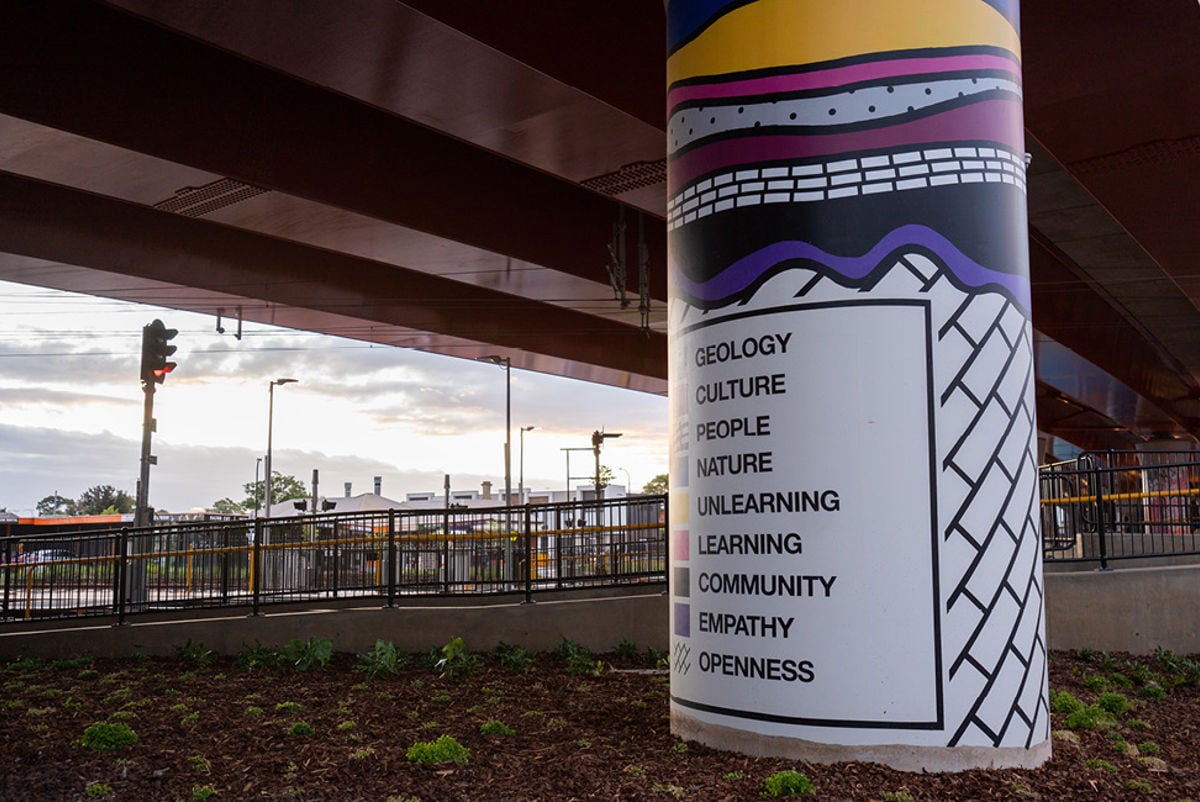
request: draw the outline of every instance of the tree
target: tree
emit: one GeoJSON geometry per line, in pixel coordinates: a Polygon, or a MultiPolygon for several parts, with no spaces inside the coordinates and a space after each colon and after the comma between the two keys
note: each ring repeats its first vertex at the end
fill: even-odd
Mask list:
{"type": "Polygon", "coordinates": [[[101,514],[111,511],[117,513],[129,513],[134,511],[135,505],[135,499],[124,492],[109,485],[103,485],[90,488],[83,493],[75,503],[75,513],[84,515],[101,514]]]}
{"type": "Polygon", "coordinates": [[[600,488],[605,488],[612,484],[615,475],[613,469],[605,465],[601,465],[599,472],[599,482],[600,488]]]}
{"type": "Polygon", "coordinates": [[[244,507],[242,503],[236,502],[227,497],[216,501],[211,506],[214,512],[225,514],[244,514],[249,511],[244,507]]]}
{"type": "Polygon", "coordinates": [[[45,497],[38,502],[36,506],[37,513],[41,516],[60,515],[71,515],[76,513],[76,504],[74,500],[61,496],[57,492],[53,494],[45,497]]]}
{"type": "Polygon", "coordinates": [[[658,474],[646,483],[643,488],[643,492],[649,494],[664,494],[668,492],[669,483],[668,474],[658,474]]]}
{"type": "MultiPolygon", "coordinates": [[[[272,504],[277,504],[286,500],[307,498],[308,493],[306,487],[300,479],[290,475],[285,475],[272,471],[272,504]]],[[[252,511],[257,508],[264,509],[265,480],[245,483],[242,488],[246,494],[246,498],[240,505],[244,511],[252,511]]]]}

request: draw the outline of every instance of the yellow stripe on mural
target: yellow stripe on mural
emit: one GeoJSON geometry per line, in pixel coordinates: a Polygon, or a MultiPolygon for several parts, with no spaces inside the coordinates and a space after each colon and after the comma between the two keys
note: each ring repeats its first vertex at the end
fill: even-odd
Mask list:
{"type": "Polygon", "coordinates": [[[680,491],[673,491],[670,496],[670,523],[672,528],[681,527],[686,527],[689,523],[689,493],[680,491]]]}
{"type": "Polygon", "coordinates": [[[821,62],[859,55],[909,49],[983,45],[1001,47],[1020,57],[1020,41],[1011,24],[995,8],[980,0],[770,0],[761,0],[728,13],[668,60],[668,79],[670,83],[687,78],[821,62]]]}

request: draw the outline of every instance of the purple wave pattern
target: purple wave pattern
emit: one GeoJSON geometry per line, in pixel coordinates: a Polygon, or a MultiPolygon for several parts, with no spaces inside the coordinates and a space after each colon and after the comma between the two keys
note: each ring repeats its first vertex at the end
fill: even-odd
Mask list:
{"type": "Polygon", "coordinates": [[[679,273],[675,277],[677,293],[705,302],[714,302],[729,298],[745,290],[772,268],[784,262],[797,259],[813,261],[848,279],[861,280],[875,270],[887,255],[904,246],[918,246],[936,254],[949,271],[962,285],[974,289],[993,287],[1001,289],[1028,315],[1030,310],[1030,286],[1026,276],[1004,273],[978,264],[940,234],[925,226],[913,224],[899,227],[883,237],[866,253],[860,256],[838,256],[804,241],[780,241],[767,246],[736,261],[716,276],[704,282],[696,282],[679,273]]]}
{"type": "Polygon", "coordinates": [[[706,173],[735,165],[776,160],[790,160],[862,151],[877,151],[885,148],[955,141],[991,141],[1004,145],[1017,152],[1024,152],[1024,135],[1021,125],[1022,115],[1013,112],[1014,100],[995,99],[976,103],[905,123],[863,130],[824,134],[749,136],[720,140],[672,158],[669,169],[673,185],[679,190],[706,173]]]}
{"type": "Polygon", "coordinates": [[[937,77],[936,73],[985,70],[1005,71],[1019,76],[1019,68],[1011,59],[990,55],[963,55],[957,56],[899,59],[865,63],[817,71],[724,82],[687,85],[671,89],[668,96],[668,110],[684,102],[699,100],[713,100],[829,88],[870,81],[881,81],[891,78],[919,75],[937,77]]]}

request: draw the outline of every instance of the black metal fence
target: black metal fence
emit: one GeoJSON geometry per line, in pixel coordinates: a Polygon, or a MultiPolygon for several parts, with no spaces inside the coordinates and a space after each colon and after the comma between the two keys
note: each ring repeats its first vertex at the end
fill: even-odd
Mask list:
{"type": "Polygon", "coordinates": [[[164,525],[147,528],[0,538],[1,621],[115,615],[119,621],[134,613],[210,607],[249,607],[256,613],[263,605],[333,598],[377,598],[392,606],[401,596],[523,593],[528,600],[538,591],[666,581],[666,496],[635,497],[506,508],[406,510],[164,525]]]}
{"type": "Polygon", "coordinates": [[[1074,461],[1045,466],[1040,471],[1043,550],[1046,561],[1096,562],[1105,569],[1110,561],[1152,557],[1175,557],[1200,554],[1200,454],[1193,452],[1110,452],[1084,454],[1074,461]]]}

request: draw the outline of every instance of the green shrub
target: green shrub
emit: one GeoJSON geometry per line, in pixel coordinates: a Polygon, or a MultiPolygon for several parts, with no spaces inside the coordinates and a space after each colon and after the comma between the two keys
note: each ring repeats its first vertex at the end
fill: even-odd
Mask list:
{"type": "Polygon", "coordinates": [[[406,751],[406,757],[410,761],[428,765],[451,762],[461,764],[467,764],[469,757],[469,750],[461,745],[454,737],[443,735],[433,741],[415,743],[406,751]]]}
{"type": "Polygon", "coordinates": [[[215,788],[209,785],[196,785],[191,788],[190,802],[205,802],[217,793],[215,788]]]}
{"type": "Polygon", "coordinates": [[[96,751],[113,751],[121,749],[136,743],[138,739],[137,734],[125,722],[94,722],[86,728],[79,742],[83,747],[96,751]]]}
{"type": "Polygon", "coordinates": [[[631,659],[637,658],[640,650],[636,643],[623,638],[618,644],[614,652],[622,658],[631,659]]]}
{"type": "Polygon", "coordinates": [[[1078,699],[1069,692],[1064,691],[1062,692],[1051,692],[1050,706],[1053,713],[1068,714],[1084,709],[1085,705],[1078,699]]]}
{"type": "Polygon", "coordinates": [[[234,662],[236,666],[248,672],[258,669],[281,666],[283,657],[277,650],[264,646],[257,641],[252,647],[243,644],[243,648],[236,654],[234,662]]]}
{"type": "Polygon", "coordinates": [[[1140,779],[1131,779],[1126,782],[1125,785],[1129,789],[1145,793],[1148,793],[1152,791],[1152,785],[1148,780],[1140,779]]]}
{"type": "Polygon", "coordinates": [[[264,711],[262,707],[256,706],[247,706],[244,711],[245,715],[253,717],[259,717],[263,715],[264,711]]]}
{"type": "Polygon", "coordinates": [[[383,676],[391,676],[397,674],[402,666],[407,662],[408,656],[398,651],[393,643],[379,639],[375,642],[373,649],[363,653],[358,656],[357,668],[365,673],[370,680],[383,676]]]}
{"type": "Polygon", "coordinates": [[[440,671],[442,677],[457,677],[472,673],[478,669],[482,662],[480,657],[466,651],[464,642],[461,637],[454,637],[440,649],[442,657],[437,661],[435,668],[440,671]]]}
{"type": "Polygon", "coordinates": [[[282,702],[275,705],[275,710],[282,713],[291,714],[297,713],[303,710],[305,708],[302,704],[290,701],[282,702]]]}
{"type": "Polygon", "coordinates": [[[1090,768],[1097,769],[1101,769],[1109,773],[1116,773],[1117,769],[1115,765],[1109,761],[1102,759],[1094,758],[1085,761],[1085,765],[1090,768]]]}
{"type": "Polygon", "coordinates": [[[1096,704],[1102,709],[1116,717],[1124,715],[1131,707],[1131,703],[1123,694],[1114,692],[1104,692],[1098,698],[1096,704]]]}
{"type": "Polygon", "coordinates": [[[554,654],[565,662],[569,662],[571,658],[580,655],[586,656],[590,661],[592,652],[586,647],[563,636],[560,636],[560,641],[553,651],[554,654]]]}
{"type": "Polygon", "coordinates": [[[568,674],[587,676],[599,676],[603,673],[605,665],[602,660],[593,660],[591,654],[575,654],[567,660],[566,670],[568,674]]]}
{"type": "Polygon", "coordinates": [[[1137,744],[1137,748],[1140,754],[1150,756],[1155,756],[1161,754],[1161,748],[1157,743],[1148,741],[1137,744]]]}
{"type": "Polygon", "coordinates": [[[1084,680],[1085,687],[1094,692],[1098,692],[1106,690],[1108,686],[1108,679],[1100,675],[1090,675],[1084,680]]]}
{"type": "Polygon", "coordinates": [[[507,669],[518,672],[525,672],[532,668],[536,660],[534,653],[523,647],[502,642],[496,646],[495,654],[499,663],[507,669]]]}
{"type": "Polygon", "coordinates": [[[314,728],[306,722],[296,722],[288,729],[287,734],[290,736],[310,736],[315,734],[314,728]]]}
{"type": "Polygon", "coordinates": [[[176,648],[176,656],[181,660],[194,663],[198,665],[205,666],[215,663],[217,658],[216,653],[205,647],[203,643],[189,638],[185,644],[176,648]]]}
{"type": "Polygon", "coordinates": [[[85,795],[90,798],[103,798],[112,792],[112,788],[105,784],[97,782],[89,783],[85,788],[85,795]]]}
{"type": "Polygon", "coordinates": [[[484,735],[499,735],[510,736],[515,734],[515,731],[499,720],[490,720],[480,725],[480,732],[484,735]]]}
{"type": "Polygon", "coordinates": [[[91,665],[94,661],[93,656],[82,656],[73,658],[53,660],[50,665],[51,669],[58,671],[85,668],[91,665]]]}
{"type": "Polygon", "coordinates": [[[802,773],[790,769],[774,773],[767,777],[763,783],[764,795],[776,798],[805,795],[813,792],[814,788],[808,777],[802,773]]]}
{"type": "Polygon", "coordinates": [[[1069,729],[1084,729],[1088,730],[1107,729],[1115,725],[1115,720],[1106,710],[1094,704],[1069,713],[1066,717],[1064,724],[1069,729]]]}
{"type": "Polygon", "coordinates": [[[283,661],[299,672],[306,672],[315,668],[325,668],[330,662],[333,655],[332,641],[328,639],[319,639],[311,636],[307,641],[296,639],[291,640],[283,647],[282,652],[283,661]]]}
{"type": "Polygon", "coordinates": [[[1139,694],[1143,698],[1155,700],[1166,698],[1168,694],[1167,690],[1161,685],[1156,682],[1152,681],[1142,687],[1139,694]]]}

